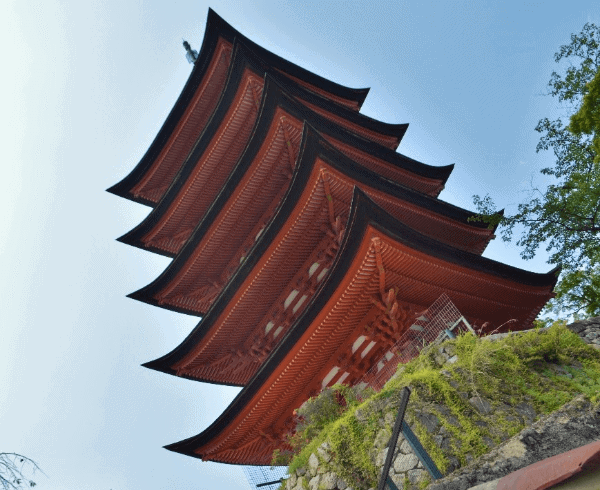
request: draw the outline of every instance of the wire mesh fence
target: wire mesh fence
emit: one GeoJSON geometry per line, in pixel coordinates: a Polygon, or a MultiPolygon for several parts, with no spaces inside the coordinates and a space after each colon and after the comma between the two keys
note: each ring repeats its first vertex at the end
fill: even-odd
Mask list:
{"type": "Polygon", "coordinates": [[[360,380],[356,385],[368,386],[377,391],[381,390],[384,384],[392,377],[400,363],[406,363],[418,356],[421,350],[429,344],[453,337],[460,333],[473,330],[469,323],[452,302],[448,296],[444,293],[426,310],[420,315],[394,345],[360,380]]]}
{"type": "Polygon", "coordinates": [[[269,467],[271,466],[244,466],[242,469],[252,490],[256,489],[265,490],[277,490],[280,486],[283,479],[287,477],[287,467],[283,466],[269,467]]]}

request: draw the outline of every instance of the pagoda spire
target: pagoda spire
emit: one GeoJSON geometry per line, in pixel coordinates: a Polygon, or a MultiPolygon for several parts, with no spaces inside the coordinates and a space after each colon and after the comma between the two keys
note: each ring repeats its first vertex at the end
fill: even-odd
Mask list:
{"type": "Polygon", "coordinates": [[[183,40],[183,47],[185,48],[186,52],[186,58],[190,64],[192,64],[196,62],[198,57],[198,53],[197,51],[192,49],[189,43],[185,40],[183,40]]]}

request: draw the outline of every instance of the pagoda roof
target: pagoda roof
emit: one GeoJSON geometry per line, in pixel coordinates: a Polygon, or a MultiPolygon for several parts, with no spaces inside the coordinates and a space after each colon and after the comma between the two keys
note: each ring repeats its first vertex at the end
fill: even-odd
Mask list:
{"type": "MultiPolygon", "coordinates": [[[[289,158],[299,161],[298,166],[312,166],[318,152],[326,156],[328,166],[338,172],[343,180],[381,192],[395,203],[388,209],[405,222],[410,223],[419,230],[454,246],[480,254],[494,234],[484,223],[469,221],[473,213],[392,182],[353,161],[323,139],[315,128],[305,123],[308,132],[312,135],[308,143],[318,149],[312,152],[304,150],[300,159],[293,152],[293,148],[298,147],[300,114],[289,109],[283,117],[281,109],[287,105],[274,99],[271,109],[263,108],[251,142],[208,212],[194,230],[167,269],[153,283],[128,296],[141,301],[184,313],[199,315],[204,314],[212,301],[190,302],[190,289],[211,288],[210,295],[213,299],[237,267],[241,258],[254,243],[256,237],[271,219],[287,185],[286,170],[291,174],[289,158]],[[288,126],[287,137],[292,139],[285,151],[293,153],[283,153],[284,140],[280,133],[284,118],[288,126]],[[215,280],[221,285],[215,290],[215,280]],[[280,155],[278,161],[271,153],[280,155]],[[181,301],[172,299],[182,297],[181,301]],[[270,179],[265,183],[267,174],[270,179]],[[273,116],[279,110],[279,116],[273,116]]],[[[286,94],[278,90],[277,98],[286,99],[286,94]]]]}
{"type": "MultiPolygon", "coordinates": [[[[305,163],[297,164],[292,184],[274,217],[262,233],[240,266],[219,294],[205,316],[185,340],[170,353],[145,365],[156,370],[197,380],[243,386],[260,366],[262,356],[278,342],[277,335],[286,333],[309,302],[319,286],[321,271],[326,278],[331,267],[327,261],[312,275],[309,269],[317,263],[318,249],[330,247],[327,226],[334,221],[333,216],[343,217],[346,223],[352,197],[352,184],[338,180],[341,155],[313,132],[306,131],[301,153],[305,163]],[[224,355],[235,352],[237,357],[258,349],[263,352],[233,370],[222,370],[220,364],[224,355]],[[325,189],[325,178],[331,190],[325,189]],[[262,340],[271,331],[265,344],[262,340]],[[254,346],[257,337],[259,346],[254,346]]],[[[477,297],[484,309],[477,309],[466,300],[458,303],[471,318],[494,321],[523,308],[530,312],[529,305],[522,306],[522,300],[527,301],[530,286],[536,287],[553,278],[510,267],[453,247],[427,236],[431,257],[442,254],[442,261],[458,264],[470,273],[477,271],[487,276],[484,281],[477,275],[478,287],[487,286],[481,291],[470,292],[466,299],[477,297]],[[505,301],[506,289],[519,292],[521,296],[505,301]]],[[[399,209],[380,188],[370,185],[361,187],[395,215],[399,209]]],[[[407,213],[408,225],[390,216],[391,224],[402,224],[401,230],[410,229],[413,240],[426,236],[414,230],[416,212],[407,213]]],[[[426,309],[445,289],[434,284],[432,289],[438,296],[405,300],[426,309]]],[[[470,283],[470,278],[461,278],[463,285],[470,283]]],[[[335,257],[343,252],[340,247],[335,257]]],[[[461,289],[457,286],[450,291],[461,289]]]]}
{"type": "Polygon", "coordinates": [[[113,194],[151,206],[157,203],[163,189],[165,182],[170,183],[197,139],[208,122],[218,102],[228,71],[234,40],[242,42],[267,65],[295,80],[300,84],[329,99],[339,105],[353,111],[359,110],[370,89],[352,89],[335,83],[298,66],[263,48],[244,36],[221,18],[213,10],[209,9],[204,38],[200,52],[189,78],[175,104],[148,150],[134,169],[121,181],[107,190],[113,194]]]}
{"type": "Polygon", "coordinates": [[[247,46],[268,65],[295,79],[302,84],[340,104],[358,111],[361,107],[369,92],[370,88],[350,88],[331,81],[293,63],[288,60],[269,51],[245,36],[228,23],[213,10],[209,7],[205,37],[217,34],[233,44],[236,39],[247,46]]]}
{"type": "Polygon", "coordinates": [[[535,274],[455,249],[423,235],[395,219],[372,201],[359,189],[355,188],[348,224],[339,251],[331,270],[308,305],[252,378],[220,416],[206,429],[194,437],[166,446],[170,450],[201,459],[234,464],[269,464],[274,449],[282,446],[282,435],[291,428],[292,411],[323,386],[323,375],[345,350],[349,353],[356,336],[361,333],[361,322],[373,306],[372,297],[381,290],[380,277],[386,269],[385,290],[391,286],[408,300],[418,298],[418,302],[431,304],[440,291],[448,291],[460,310],[467,315],[470,309],[477,317],[490,319],[497,324],[517,316],[517,323],[510,326],[514,329],[524,328],[532,321],[549,297],[557,279],[557,268],[545,274],[535,274]]]}
{"type": "MultiPolygon", "coordinates": [[[[218,145],[229,145],[230,137],[220,132],[231,126],[236,117],[243,117],[246,113],[238,114],[230,109],[233,103],[244,95],[238,88],[244,78],[245,69],[250,66],[260,71],[255,64],[257,60],[252,59],[240,45],[235,57],[238,61],[231,64],[237,68],[232,72],[222,100],[209,125],[168,190],[154,210],[135,228],[118,239],[124,243],[172,257],[178,253],[193,229],[207,211],[225,183],[245,145],[244,135],[250,135],[249,128],[242,134],[236,133],[235,150],[220,151],[218,145]],[[219,162],[210,160],[221,157],[219,162]]],[[[435,167],[423,164],[370,141],[331,121],[327,116],[322,116],[307,108],[304,103],[319,103],[323,108],[336,109],[327,101],[321,99],[295,83],[277,76],[266,75],[271,88],[265,92],[259,110],[258,126],[278,105],[297,118],[307,120],[333,144],[362,163],[388,178],[433,195],[439,194],[454,166],[435,167]]],[[[253,109],[246,105],[234,104],[245,110],[253,109]]],[[[256,126],[251,133],[256,134],[256,126]]]]}

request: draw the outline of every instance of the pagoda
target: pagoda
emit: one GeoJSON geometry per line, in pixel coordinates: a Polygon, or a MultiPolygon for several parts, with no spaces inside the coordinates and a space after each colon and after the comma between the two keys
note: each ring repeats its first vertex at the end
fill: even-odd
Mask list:
{"type": "Polygon", "coordinates": [[[324,388],[336,383],[355,384],[374,366],[393,357],[391,349],[438,296],[447,294],[470,323],[496,330],[510,320],[511,329],[527,329],[553,293],[558,271],[536,274],[481,257],[495,230],[471,219],[475,214],[438,199],[454,166],[430,166],[395,152],[408,125],[383,123],[358,113],[369,89],[351,89],[322,78],[258,46],[209,9],[203,44],[189,79],[159,133],[136,168],[108,191],[154,208],[147,217],[119,241],[174,258],[158,279],[129,296],[153,305],[200,317],[199,323],[174,350],[144,366],[166,373],[194,380],[243,387],[238,396],[213,424],[196,436],[166,447],[171,450],[206,460],[237,464],[269,465],[274,449],[285,447],[284,435],[293,429],[293,410],[324,388]]]}

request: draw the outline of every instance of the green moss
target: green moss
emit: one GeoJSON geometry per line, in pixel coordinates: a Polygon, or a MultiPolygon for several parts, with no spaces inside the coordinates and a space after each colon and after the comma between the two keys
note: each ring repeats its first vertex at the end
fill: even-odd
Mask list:
{"type": "MultiPolygon", "coordinates": [[[[424,490],[431,482],[429,475],[419,483],[419,488],[420,490],[424,490]]],[[[405,488],[407,488],[406,485],[405,488]]]]}
{"type": "Polygon", "coordinates": [[[449,461],[448,459],[441,449],[435,444],[432,436],[422,424],[415,420],[411,425],[416,435],[423,446],[426,447],[429,455],[441,472],[444,473],[448,467],[449,461]]]}
{"type": "Polygon", "coordinates": [[[444,343],[441,347],[457,355],[457,362],[440,367],[436,362],[439,346],[431,346],[423,350],[419,357],[400,367],[397,375],[378,393],[371,394],[363,402],[346,391],[344,395],[350,401],[342,412],[331,407],[324,409],[325,417],[315,416],[319,423],[313,427],[312,438],[297,453],[290,463],[290,472],[307,465],[311,453],[317,454],[317,448],[326,440],[334,453],[331,462],[322,465],[338,474],[351,486],[357,489],[377,485],[377,471],[373,463],[373,443],[385,412],[397,409],[401,388],[411,386],[412,393],[406,417],[425,448],[441,471],[445,472],[449,466],[449,457],[455,457],[464,466],[468,455],[476,457],[489,451],[486,440],[497,444],[524,428],[524,421],[514,407],[524,403],[531,405],[539,415],[552,412],[581,392],[596,403],[600,397],[600,352],[587,345],[560,322],[550,327],[493,341],[468,334],[444,343]],[[443,426],[449,439],[449,447],[443,450],[436,444],[433,435],[417,420],[416,411],[434,414],[443,426]],[[468,401],[474,396],[489,400],[495,410],[492,416],[481,415],[468,401]]]}

